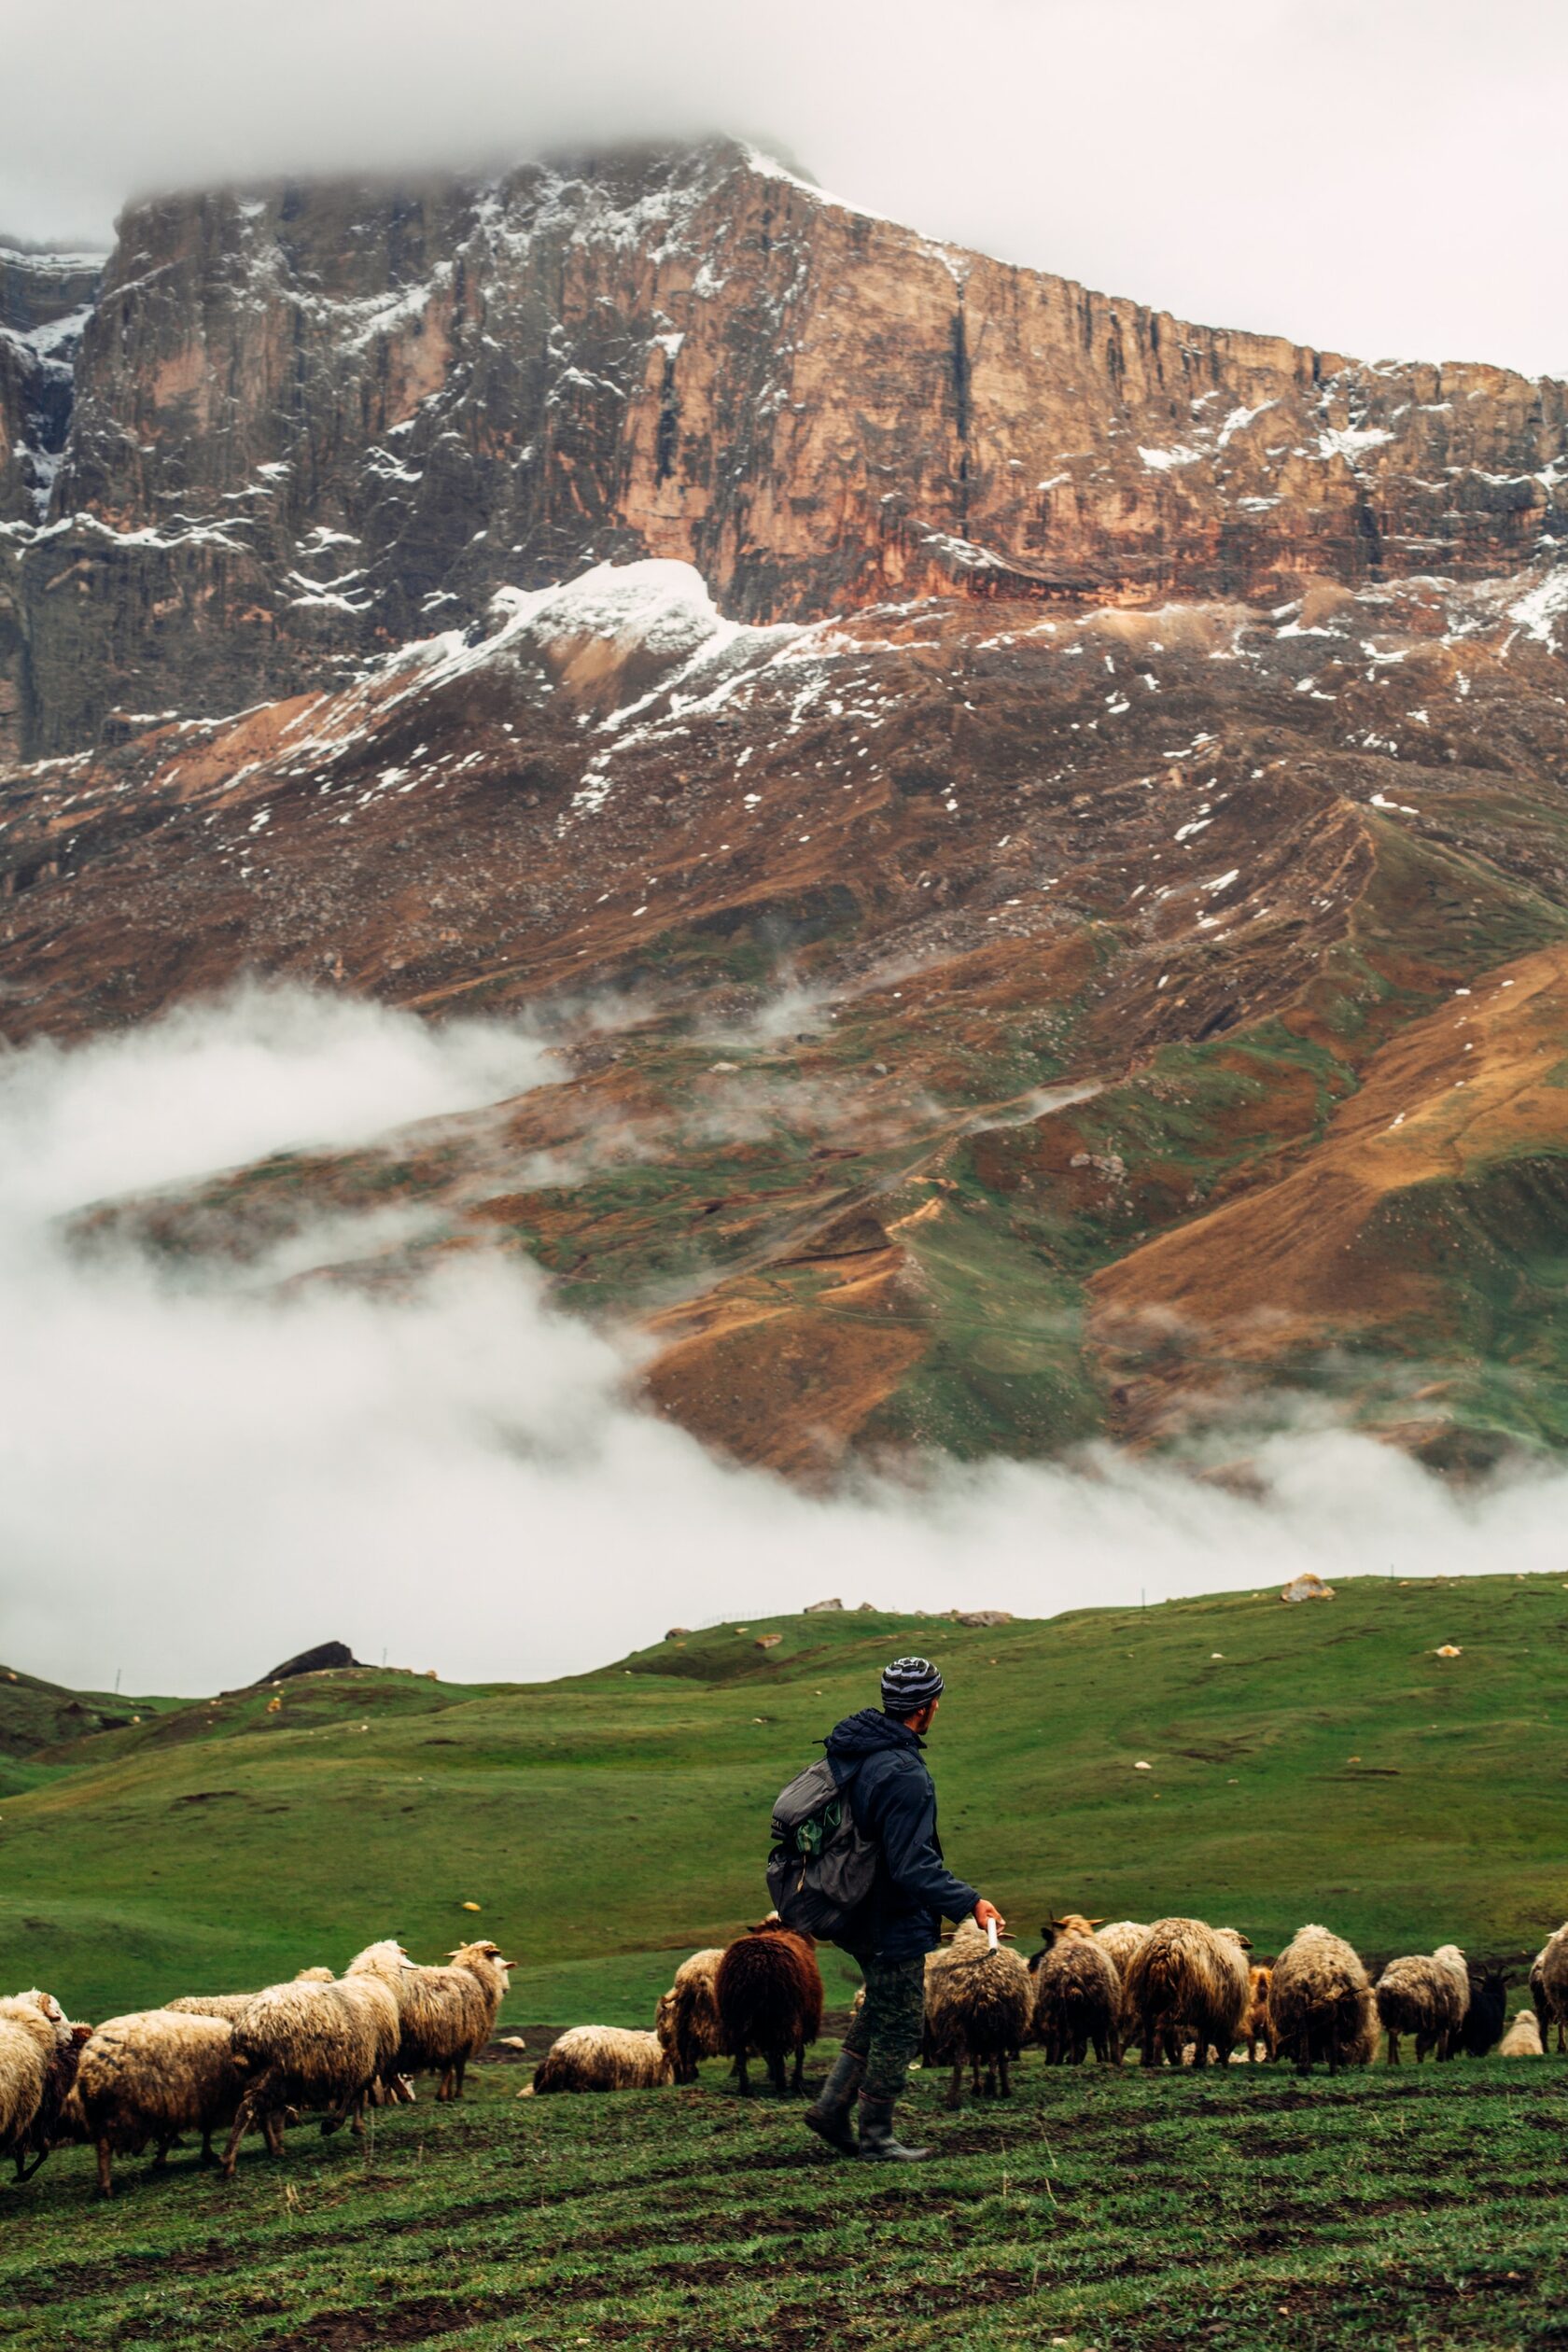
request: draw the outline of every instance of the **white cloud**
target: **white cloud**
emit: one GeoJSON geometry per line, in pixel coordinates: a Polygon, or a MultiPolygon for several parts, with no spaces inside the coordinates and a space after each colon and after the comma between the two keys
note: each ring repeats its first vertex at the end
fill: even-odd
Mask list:
{"type": "MultiPolygon", "coordinates": [[[[398,1117],[455,1110],[552,1073],[539,1044],[516,1029],[428,1031],[407,1016],[288,993],[256,991],[69,1052],[32,1047],[0,1068],[0,1658],[78,1684],[196,1690],[246,1679],[308,1642],[343,1637],[365,1655],[458,1677],[526,1678],[583,1668],[684,1623],[784,1611],[831,1592],[889,1607],[1003,1606],[1024,1613],[1277,1582],[1298,1570],[1419,1573],[1559,1567],[1565,1480],[1550,1476],[1465,1501],[1382,1449],[1326,1429],[1267,1440],[1253,1456],[1272,1491],[1263,1505],[1167,1471],[1104,1460],[1088,1475],[1013,1463],[942,1472],[917,1497],[885,1485],[824,1500],[723,1463],[628,1399],[629,1348],[551,1309],[538,1278],[511,1261],[467,1256],[416,1288],[381,1295],[322,1281],[259,1288],[256,1266],[170,1273],[134,1253],[74,1258],[56,1218],[80,1203],[273,1147],[360,1137],[398,1117]]],[[[319,1252],[341,1257],[342,1233],[327,1231],[319,1252]]],[[[296,1238],[289,1271],[312,1254],[296,1238]]]]}
{"type": "Polygon", "coordinates": [[[0,52],[12,67],[0,187],[0,225],[21,235],[100,231],[133,189],[265,173],[396,169],[622,137],[729,129],[786,145],[845,198],[939,234],[1208,323],[1272,331],[1349,353],[1470,358],[1568,372],[1568,328],[1543,290],[1559,282],[1558,96],[1568,63],[1568,18],[1554,0],[800,0],[788,11],[748,9],[734,0],[453,0],[435,21],[424,0],[274,0],[262,11],[215,7],[206,0],[79,0],[71,19],[72,71],[52,71],[30,0],[0,0],[0,52]]]}

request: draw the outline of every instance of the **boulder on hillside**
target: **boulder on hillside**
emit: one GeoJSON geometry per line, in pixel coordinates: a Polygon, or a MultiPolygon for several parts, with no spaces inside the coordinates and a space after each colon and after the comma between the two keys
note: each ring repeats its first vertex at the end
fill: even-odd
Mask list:
{"type": "Polygon", "coordinates": [[[288,1659],[259,1678],[252,1687],[315,1673],[363,1667],[364,1662],[357,1659],[349,1646],[340,1642],[328,1642],[311,1648],[288,1659]]]}
{"type": "Polygon", "coordinates": [[[953,1622],[961,1627],[985,1629],[1003,1626],[1015,1622],[1014,1613],[1003,1610],[986,1609],[967,1612],[956,1610],[949,1613],[953,1622]]]}
{"type": "Polygon", "coordinates": [[[1335,1589],[1314,1572],[1303,1572],[1281,1589],[1281,1599],[1287,1603],[1296,1603],[1309,1601],[1331,1600],[1335,1597],[1335,1589]]]}
{"type": "Polygon", "coordinates": [[[845,1605],[840,1598],[823,1600],[805,1605],[804,1614],[814,1614],[843,1611],[845,1605]]]}

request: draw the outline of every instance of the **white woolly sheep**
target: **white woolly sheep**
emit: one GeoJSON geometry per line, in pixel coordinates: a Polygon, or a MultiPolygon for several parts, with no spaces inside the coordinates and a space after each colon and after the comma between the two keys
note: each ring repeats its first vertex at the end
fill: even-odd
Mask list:
{"type": "Polygon", "coordinates": [[[1568,2023],[1568,1924],[1555,1931],[1539,1952],[1530,1972],[1530,1986],[1545,2045],[1550,2026],[1556,2025],[1556,2048],[1561,2053],[1565,2044],[1565,2026],[1568,2023]]]}
{"type": "Polygon", "coordinates": [[[1401,2037],[1414,2037],[1416,2064],[1435,2053],[1439,2060],[1453,2056],[1470,1997],[1469,1976],[1463,1954],[1455,1946],[1446,1945],[1431,1955],[1404,1955],[1388,1963],[1375,1987],[1376,2009],[1387,2039],[1387,2064],[1398,2065],[1401,2037]]]}
{"type": "Polygon", "coordinates": [[[298,1981],[267,1988],[258,1995],[232,2026],[236,2060],[248,2080],[223,2159],[224,2177],[232,2177],[241,2139],[253,2121],[265,2126],[290,2107],[327,2109],[321,2127],[326,2134],[348,2118],[356,2134],[362,2133],[362,2111],[372,2086],[394,2071],[401,2032],[397,1998],[381,1976],[364,1974],[340,1981],[298,1981]]]}
{"type": "Polygon", "coordinates": [[[1121,2060],[1122,1982],[1111,1952],[1094,1931],[1094,1924],[1078,1914],[1047,1923],[1041,1932],[1049,1941],[1028,1964],[1034,1980],[1033,2032],[1044,2048],[1047,2064],[1081,2065],[1091,2042],[1100,2064],[1119,2066],[1121,2060]]]}
{"type": "Polygon", "coordinates": [[[1536,2058],[1545,2055],[1541,2026],[1533,2008],[1519,2009],[1500,2045],[1499,2053],[1503,2058],[1536,2058]]]}
{"type": "Polygon", "coordinates": [[[11,2155],[19,2182],[31,2177],[48,2154],[56,2121],[69,2093],[79,2046],[59,2005],[50,1995],[35,1988],[0,2001],[0,2155],[11,2155]]]}
{"type": "MultiPolygon", "coordinates": [[[[239,1994],[179,1996],[163,2006],[176,2013],[207,2016],[234,2023],[258,1995],[256,1991],[239,1994]]],[[[335,1981],[334,1971],[321,1967],[312,1967],[298,1971],[293,1982],[330,1982],[335,1981]]]]}
{"type": "Polygon", "coordinates": [[[466,2067],[489,2042],[513,1963],[501,1959],[498,1946],[487,1939],[457,1948],[447,1967],[425,1967],[413,1964],[398,1943],[389,1939],[369,1947],[350,1963],[348,1978],[371,1974],[388,1982],[399,2006],[400,2043],[386,2086],[391,2091],[396,2079],[427,2070],[438,2074],[437,2103],[461,2096],[466,2067]]]}
{"type": "Polygon", "coordinates": [[[925,1969],[925,2005],[922,2058],[927,2065],[950,2065],[952,2071],[946,2104],[954,2108],[962,2102],[964,2065],[970,2066],[974,2094],[981,2094],[983,2068],[986,2095],[1011,2095],[1010,2067],[1030,2035],[1033,2020],[1034,1989],[1027,1962],[1005,1944],[990,1950],[987,1935],[971,1918],[959,1925],[951,1942],[928,1955],[925,1969]]]}
{"type": "Polygon", "coordinates": [[[1376,2051],[1379,2028],[1377,2007],[1365,1967],[1351,1946],[1322,1925],[1314,1924],[1302,1927],[1275,1962],[1269,1998],[1269,2015],[1277,2048],[1304,2073],[1321,2057],[1334,2073],[1343,2065],[1369,2065],[1376,2051]]]}
{"type": "Polygon", "coordinates": [[[659,1998],[653,2028],[672,2060],[677,2083],[695,2081],[700,2061],[724,2054],[723,2035],[717,2002],[717,1974],[723,1956],[723,1947],[709,1947],[691,1954],[677,1969],[672,1986],[659,1998]]]}
{"type": "Polygon", "coordinates": [[[1193,2065],[1206,2066],[1211,2049],[1223,2064],[1243,2031],[1251,1998],[1248,1939],[1233,1927],[1214,1928],[1197,1919],[1175,1917],[1155,1923],[1130,1960],[1125,1981],[1126,2026],[1140,2038],[1143,2065],[1181,2062],[1183,2045],[1189,2037],[1194,2045],[1193,2065]]]}
{"type": "Polygon", "coordinates": [[[517,2095],[521,2097],[568,2093],[593,2093],[668,2087],[674,2080],[673,2062],[654,2032],[590,2025],[570,2029],[559,2037],[536,2070],[532,2082],[517,2095]]]}
{"type": "Polygon", "coordinates": [[[235,2062],[232,2026],[223,2020],[158,2009],[111,2019],[96,2028],[81,2051],[72,2102],[96,2151],[98,2188],[105,2197],[112,2193],[112,2158],[115,2153],[139,2154],[150,2140],[157,2146],[153,2167],[161,2168],[175,2139],[184,2130],[201,2133],[201,2163],[212,2163],[212,2133],[235,2121],[245,2089],[245,2077],[235,2062]]]}

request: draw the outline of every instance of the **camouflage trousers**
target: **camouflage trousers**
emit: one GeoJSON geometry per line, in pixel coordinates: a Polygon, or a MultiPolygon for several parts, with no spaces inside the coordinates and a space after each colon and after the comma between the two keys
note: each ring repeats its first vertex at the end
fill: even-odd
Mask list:
{"type": "Polygon", "coordinates": [[[854,2013],[843,2048],[866,2062],[862,2089],[871,2097],[895,2100],[904,2088],[908,2067],[919,2050],[924,2021],[924,1958],[918,1955],[907,1959],[884,1961],[873,1958],[863,1962],[865,2001],[854,2013]]]}

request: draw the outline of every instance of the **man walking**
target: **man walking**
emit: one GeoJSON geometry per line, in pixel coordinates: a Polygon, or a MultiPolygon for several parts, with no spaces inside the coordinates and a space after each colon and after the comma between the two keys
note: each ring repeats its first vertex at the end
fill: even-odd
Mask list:
{"type": "Polygon", "coordinates": [[[858,1830],[876,1850],[873,1889],[835,1939],[863,1968],[865,2003],[854,2015],[840,2055],[805,2121],[819,2136],[843,2152],[876,2161],[919,2161],[930,2151],[901,2145],[892,2133],[893,2109],[922,2037],[925,1956],[940,1944],[940,1917],[1006,1925],[994,1906],[945,1869],[936,1829],[936,1796],[922,1751],[944,1689],[943,1675],[924,1658],[903,1658],[891,1663],[881,1677],[881,1709],[865,1708],[838,1724],[824,1744],[834,1783],[847,1796],[858,1830]],[[859,2140],[850,2129],[849,2113],[859,2096],[859,2140]]]}

